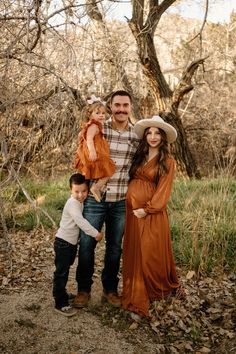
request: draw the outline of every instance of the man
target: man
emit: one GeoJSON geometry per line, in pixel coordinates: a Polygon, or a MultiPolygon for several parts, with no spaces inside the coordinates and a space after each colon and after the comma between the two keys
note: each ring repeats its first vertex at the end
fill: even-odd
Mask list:
{"type": "MultiPolygon", "coordinates": [[[[125,213],[125,197],[128,185],[128,175],[131,159],[133,157],[138,141],[132,126],[129,122],[129,118],[132,108],[132,98],[128,92],[121,90],[113,93],[111,97],[111,117],[104,125],[104,135],[110,146],[110,156],[116,165],[116,171],[108,182],[105,195],[99,204],[90,194],[85,202],[83,216],[97,229],[100,231],[105,221],[105,231],[106,245],[104,263],[102,274],[103,295],[102,300],[116,307],[120,306],[121,302],[117,289],[119,280],[118,275],[120,263],[122,238],[124,233],[125,213]]],[[[76,273],[76,278],[78,285],[78,293],[73,303],[75,307],[82,307],[87,306],[90,296],[91,288],[93,281],[92,279],[94,271],[94,255],[97,242],[92,238],[81,232],[80,236],[79,257],[79,261],[76,273]]]]}

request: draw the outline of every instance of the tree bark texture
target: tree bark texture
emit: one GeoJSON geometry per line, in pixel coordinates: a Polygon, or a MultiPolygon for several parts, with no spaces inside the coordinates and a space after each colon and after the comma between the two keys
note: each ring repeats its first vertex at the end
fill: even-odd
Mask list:
{"type": "Polygon", "coordinates": [[[177,88],[172,92],[164,77],[157,56],[154,41],[154,36],[156,28],[162,15],[171,4],[175,2],[174,0],[164,0],[159,6],[159,2],[153,0],[149,0],[149,9],[146,18],[144,15],[144,10],[145,0],[133,0],[133,8],[132,19],[127,21],[137,43],[139,59],[142,64],[144,73],[147,78],[153,93],[156,98],[158,110],[157,114],[162,115],[166,121],[176,127],[178,134],[178,139],[175,145],[175,153],[178,163],[186,172],[189,177],[195,177],[199,178],[200,174],[195,160],[190,150],[185,131],[181,120],[178,114],[178,107],[185,94],[189,93],[193,88],[191,81],[192,77],[197,69],[199,65],[203,63],[204,59],[201,59],[191,64],[184,73],[177,88]]]}

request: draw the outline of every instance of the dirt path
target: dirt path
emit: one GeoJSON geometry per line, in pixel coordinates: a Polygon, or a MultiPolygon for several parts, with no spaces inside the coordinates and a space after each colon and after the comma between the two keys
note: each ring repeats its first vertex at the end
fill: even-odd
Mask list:
{"type": "MultiPolygon", "coordinates": [[[[132,320],[124,316],[123,321],[120,320],[120,311],[101,304],[101,289],[99,276],[95,278],[95,283],[93,287],[92,298],[88,309],[84,309],[78,310],[78,314],[71,318],[64,317],[54,311],[51,293],[51,275],[54,267],[48,270],[45,283],[24,291],[15,289],[10,290],[5,290],[0,296],[0,315],[1,319],[0,332],[0,353],[9,354],[21,353],[28,354],[49,354],[54,353],[67,354],[92,353],[101,354],[110,353],[121,354],[156,353],[155,345],[149,343],[148,336],[145,332],[145,326],[141,329],[142,335],[136,332],[141,330],[134,327],[136,334],[132,328],[128,331],[128,327],[133,324],[132,320]]],[[[68,289],[75,292],[75,287],[73,279],[75,268],[73,266],[70,278],[68,289]]]]}
{"type": "MultiPolygon", "coordinates": [[[[102,292],[100,278],[103,262],[104,244],[99,245],[96,255],[96,269],[92,293],[92,298],[88,308],[79,310],[77,315],[71,318],[66,318],[55,312],[51,293],[52,289],[52,275],[54,270],[53,259],[53,235],[40,232],[35,232],[29,235],[21,233],[12,234],[13,252],[12,274],[5,278],[0,289],[0,353],[7,354],[86,354],[90,353],[101,354],[154,354],[199,353],[232,354],[236,353],[236,341],[235,337],[236,319],[236,303],[235,274],[226,275],[222,274],[216,278],[207,277],[200,279],[195,279],[194,272],[179,271],[184,285],[188,294],[187,300],[183,302],[174,299],[169,302],[160,302],[153,304],[151,310],[152,320],[144,320],[139,324],[133,322],[128,313],[120,309],[114,309],[107,305],[103,305],[100,300],[102,292]]],[[[68,286],[69,291],[76,293],[75,275],[76,262],[71,271],[68,286]]]]}

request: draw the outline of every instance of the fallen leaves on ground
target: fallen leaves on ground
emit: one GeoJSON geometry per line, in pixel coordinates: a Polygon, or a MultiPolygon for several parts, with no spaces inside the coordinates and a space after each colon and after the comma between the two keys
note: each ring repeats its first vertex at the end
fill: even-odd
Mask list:
{"type": "Polygon", "coordinates": [[[9,234],[9,238],[12,244],[12,249],[9,255],[11,266],[7,274],[0,274],[0,280],[1,288],[18,287],[23,288],[21,287],[31,286],[41,281],[44,281],[46,273],[45,270],[48,266],[52,264],[54,251],[53,250],[53,241],[56,233],[52,231],[49,232],[41,229],[37,229],[30,232],[19,231],[15,233],[9,234]]]}
{"type": "Polygon", "coordinates": [[[220,345],[221,341],[225,338],[233,339],[235,337],[236,311],[235,277],[232,273],[230,276],[223,275],[215,279],[208,277],[202,279],[182,278],[182,282],[187,292],[187,298],[183,301],[175,299],[169,300],[164,300],[152,303],[150,325],[164,343],[172,343],[172,346],[179,352],[193,352],[197,346],[199,353],[210,353],[212,348],[220,345]]]}
{"type": "MultiPolygon", "coordinates": [[[[150,312],[150,320],[146,319],[138,323],[132,320],[127,312],[102,306],[89,309],[99,317],[103,325],[107,325],[119,331],[124,331],[124,336],[141,340],[144,334],[155,340],[156,353],[221,353],[216,350],[225,342],[235,340],[236,314],[236,294],[235,283],[236,277],[235,273],[227,274],[219,274],[215,277],[206,277],[198,278],[193,270],[187,272],[180,270],[182,274],[181,281],[187,293],[187,298],[183,300],[172,299],[152,302],[150,312]]],[[[2,276],[2,282],[1,289],[9,289],[30,287],[35,288],[39,284],[53,275],[47,269],[52,269],[53,261],[53,249],[54,231],[35,230],[29,233],[23,232],[17,232],[10,235],[12,243],[11,272],[2,276]]],[[[95,278],[100,276],[103,262],[103,255],[104,247],[99,245],[95,278]]]]}

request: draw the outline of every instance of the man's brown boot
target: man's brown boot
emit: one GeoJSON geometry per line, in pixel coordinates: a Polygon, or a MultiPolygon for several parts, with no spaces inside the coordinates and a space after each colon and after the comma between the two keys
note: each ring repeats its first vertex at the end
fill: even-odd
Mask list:
{"type": "Polygon", "coordinates": [[[114,307],[120,307],[121,305],[121,296],[120,296],[116,293],[112,292],[110,293],[103,293],[102,298],[102,302],[105,303],[107,302],[108,303],[114,307]]]}
{"type": "Polygon", "coordinates": [[[91,296],[90,293],[84,292],[78,292],[78,293],[71,304],[72,304],[73,307],[80,308],[87,307],[88,305],[89,300],[91,296]]]}

